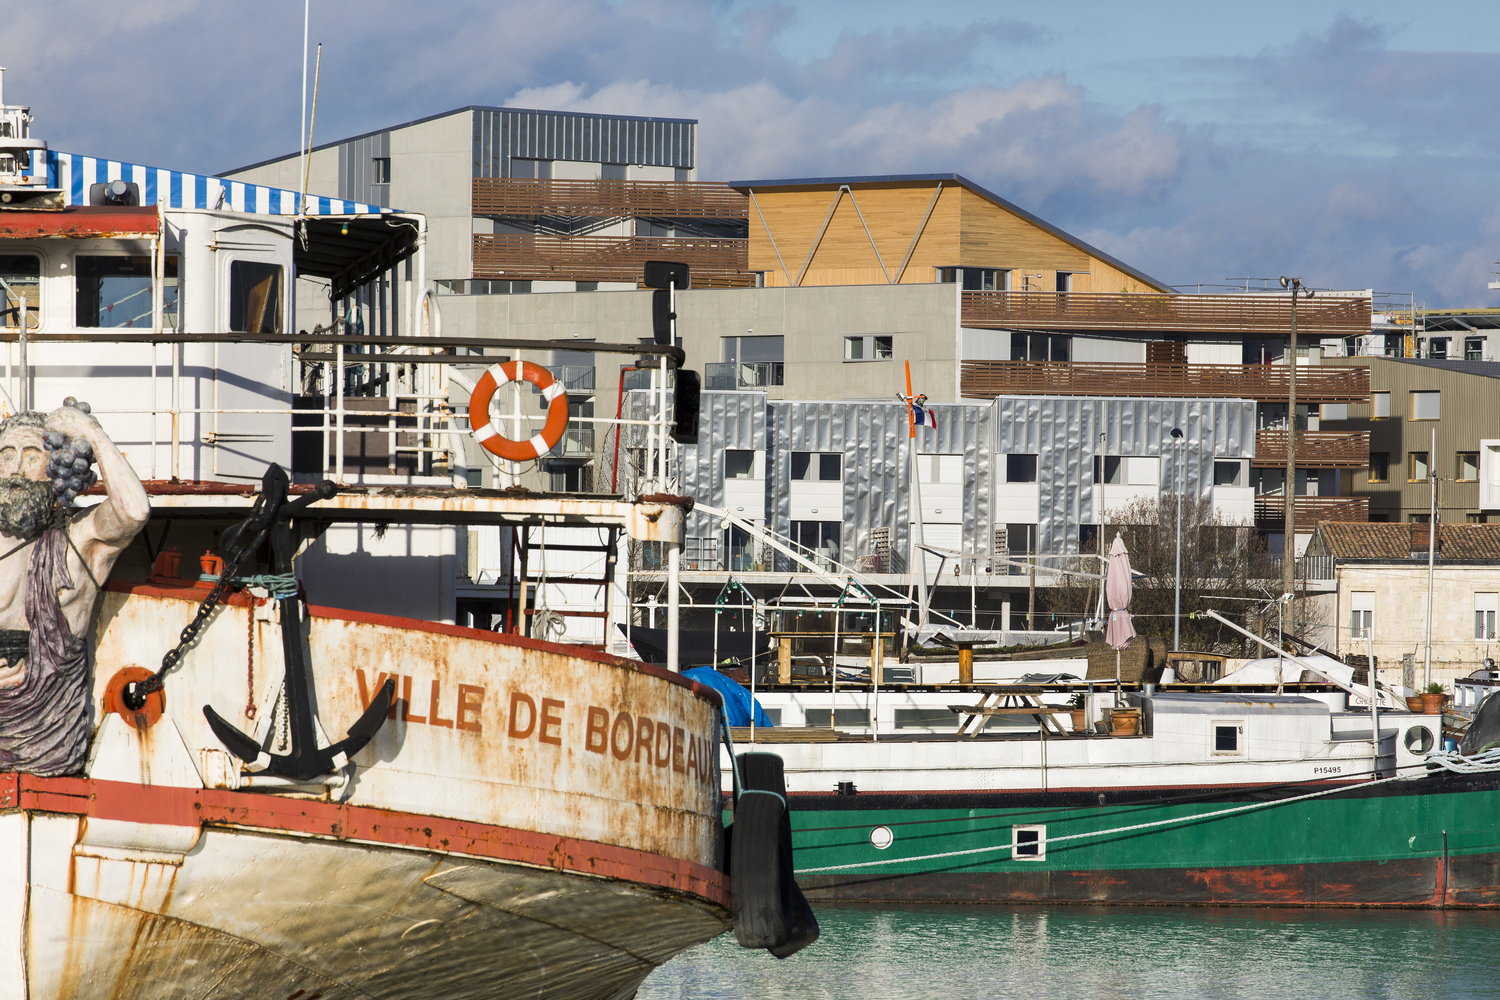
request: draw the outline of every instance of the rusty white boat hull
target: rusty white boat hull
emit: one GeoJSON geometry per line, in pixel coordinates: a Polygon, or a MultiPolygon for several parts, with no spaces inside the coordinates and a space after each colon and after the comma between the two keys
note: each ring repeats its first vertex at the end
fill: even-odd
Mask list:
{"type": "MultiPolygon", "coordinates": [[[[118,715],[101,713],[86,778],[0,775],[0,1000],[143,998],[628,997],[654,966],[729,927],[728,879],[722,875],[714,696],[674,676],[589,651],[465,629],[319,609],[306,625],[320,719],[329,731],[356,718],[384,677],[397,676],[401,698],[384,728],[339,778],[301,787],[239,775],[207,728],[200,709],[207,703],[275,749],[280,650],[278,623],[241,599],[219,613],[167,687],[167,708],[159,723],[140,731],[118,715]]],[[[96,695],[119,665],[146,662],[190,620],[201,591],[139,587],[113,589],[103,601],[96,653],[96,695]]]]}

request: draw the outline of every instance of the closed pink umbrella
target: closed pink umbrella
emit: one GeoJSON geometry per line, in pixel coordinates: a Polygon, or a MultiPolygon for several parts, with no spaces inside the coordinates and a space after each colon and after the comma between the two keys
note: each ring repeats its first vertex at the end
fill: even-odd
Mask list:
{"type": "Polygon", "coordinates": [[[1120,652],[1136,634],[1127,608],[1132,597],[1133,589],[1128,553],[1121,536],[1118,532],[1109,552],[1105,583],[1105,595],[1111,611],[1105,632],[1105,642],[1117,651],[1117,690],[1120,685],[1120,652]]]}

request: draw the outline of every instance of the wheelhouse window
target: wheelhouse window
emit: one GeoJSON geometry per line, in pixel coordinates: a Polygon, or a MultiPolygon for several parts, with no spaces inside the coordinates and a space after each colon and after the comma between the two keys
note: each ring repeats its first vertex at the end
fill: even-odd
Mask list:
{"type": "Polygon", "coordinates": [[[20,298],[26,298],[27,328],[32,329],[40,324],[40,256],[29,254],[0,254],[0,278],[4,279],[10,289],[0,288],[0,327],[8,329],[18,329],[20,325],[20,298]]]}
{"type": "Polygon", "coordinates": [[[278,334],[282,332],[283,269],[280,265],[244,260],[232,261],[230,268],[230,331],[263,334],[278,334]]]}
{"type": "MultiPolygon", "coordinates": [[[[151,329],[153,325],[152,279],[154,262],[150,256],[113,256],[79,255],[75,261],[75,325],[80,328],[118,328],[151,329]]],[[[170,329],[177,328],[179,289],[177,256],[168,256],[163,263],[163,327],[170,329]]]]}

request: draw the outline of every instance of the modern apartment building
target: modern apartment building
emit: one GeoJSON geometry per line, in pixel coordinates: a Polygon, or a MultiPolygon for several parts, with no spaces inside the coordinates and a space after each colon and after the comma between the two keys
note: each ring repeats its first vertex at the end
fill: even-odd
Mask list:
{"type": "Polygon", "coordinates": [[[1482,523],[1500,520],[1500,362],[1393,358],[1325,359],[1323,370],[1366,369],[1369,373],[1370,401],[1353,403],[1335,415],[1347,418],[1327,422],[1344,433],[1369,435],[1367,468],[1349,471],[1346,491],[1368,496],[1371,521],[1427,523],[1431,514],[1435,476],[1437,519],[1443,523],[1482,523]]]}

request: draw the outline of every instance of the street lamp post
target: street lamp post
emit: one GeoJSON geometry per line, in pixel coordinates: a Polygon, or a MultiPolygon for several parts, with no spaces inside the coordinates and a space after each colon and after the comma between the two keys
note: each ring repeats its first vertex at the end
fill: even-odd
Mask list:
{"type": "Polygon", "coordinates": [[[1295,465],[1296,443],[1297,308],[1299,295],[1309,298],[1313,296],[1313,290],[1305,287],[1301,279],[1281,276],[1280,285],[1291,290],[1290,334],[1288,355],[1289,377],[1287,462],[1284,495],[1283,594],[1294,594],[1295,566],[1295,497],[1296,469],[1295,465]]]}
{"type": "Polygon", "coordinates": [[[1176,558],[1174,594],[1174,634],[1173,651],[1180,649],[1180,613],[1181,567],[1182,497],[1185,481],[1185,473],[1181,470],[1185,453],[1185,443],[1182,430],[1174,427],[1169,434],[1177,446],[1177,453],[1174,459],[1174,483],[1177,494],[1176,540],[1176,558]]]}

